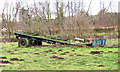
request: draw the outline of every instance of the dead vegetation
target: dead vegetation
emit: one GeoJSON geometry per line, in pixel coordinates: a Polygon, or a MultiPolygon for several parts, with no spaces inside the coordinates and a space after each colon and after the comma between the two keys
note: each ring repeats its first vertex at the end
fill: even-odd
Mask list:
{"type": "MultiPolygon", "coordinates": [[[[50,4],[51,3],[46,1],[45,3],[39,2],[34,2],[32,6],[29,6],[27,2],[26,3],[26,7],[24,6],[24,2],[20,1],[17,1],[15,7],[10,4],[6,2],[2,11],[2,29],[3,27],[7,28],[7,30],[6,32],[2,32],[3,35],[7,34],[7,39],[10,40],[12,39],[10,38],[14,38],[14,32],[18,32],[28,34],[37,35],[56,35],[59,37],[66,39],[73,39],[76,37],[83,37],[81,38],[90,37],[87,35],[86,37],[85,34],[91,34],[97,31],[100,32],[98,31],[99,27],[104,27],[113,26],[113,28],[118,25],[118,14],[116,13],[108,12],[107,13],[109,7],[111,7],[111,1],[108,8],[105,8],[104,5],[100,3],[100,8],[101,6],[100,12],[96,15],[91,15],[89,14],[90,8],[92,1],[91,1],[87,10],[87,12],[84,8],[84,2],[72,2],[68,1],[66,4],[62,2],[56,1],[55,5],[54,3],[55,12],[51,11],[50,4]],[[64,16],[67,14],[68,14],[68,16],[64,16]],[[53,19],[52,16],[55,16],[53,19]],[[102,6],[103,5],[103,8],[102,6]],[[8,13],[5,13],[6,12],[8,13]]],[[[109,33],[112,31],[107,30],[107,33],[109,33]]],[[[116,31],[118,29],[112,29],[116,31]]],[[[106,31],[105,29],[104,33],[106,31]]]]}

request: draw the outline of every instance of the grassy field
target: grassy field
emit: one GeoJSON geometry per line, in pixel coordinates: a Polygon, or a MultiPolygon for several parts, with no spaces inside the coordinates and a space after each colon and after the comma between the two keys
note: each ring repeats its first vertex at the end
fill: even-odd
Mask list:
{"type": "Polygon", "coordinates": [[[118,62],[118,48],[103,48],[99,47],[91,48],[73,48],[70,46],[58,48],[54,48],[44,47],[45,48],[38,47],[20,48],[17,45],[17,43],[5,43],[7,44],[2,44],[2,49],[0,51],[2,54],[1,53],[0,57],[6,57],[6,59],[1,59],[4,61],[8,61],[11,63],[4,63],[0,64],[1,67],[2,65],[2,70],[117,70],[119,65],[114,63],[118,62]],[[91,51],[101,51],[100,54],[91,54],[90,55],[91,51]],[[11,58],[15,58],[20,59],[17,61],[11,60],[11,58]],[[67,53],[64,53],[65,52],[67,53]]]}
{"type": "Polygon", "coordinates": [[[99,36],[104,35],[118,35],[118,32],[112,32],[108,33],[102,32],[103,33],[98,33],[86,34],[84,35],[95,35],[99,36]]]}
{"type": "Polygon", "coordinates": [[[114,32],[116,33],[96,33],[96,35],[108,35],[106,34],[114,35],[118,35],[118,32],[114,32]]]}
{"type": "Polygon", "coordinates": [[[113,45],[118,45],[118,43],[120,40],[120,39],[107,39],[106,41],[106,45],[110,46],[113,45]]]}

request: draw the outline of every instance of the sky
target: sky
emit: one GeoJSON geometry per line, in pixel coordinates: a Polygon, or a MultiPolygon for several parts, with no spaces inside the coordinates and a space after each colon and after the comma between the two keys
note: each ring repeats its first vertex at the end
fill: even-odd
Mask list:
{"type": "MultiPolygon", "coordinates": [[[[91,4],[89,12],[89,14],[94,15],[96,15],[100,10],[100,0],[83,0],[84,1],[84,9],[87,10],[90,3],[90,1],[92,1],[91,4]]],[[[120,0],[106,0],[101,0],[102,4],[104,1],[104,5],[106,9],[107,7],[108,9],[110,2],[111,1],[111,8],[109,8],[108,12],[118,12],[118,3],[120,0]]],[[[19,0],[0,0],[0,14],[1,14],[4,7],[5,2],[9,2],[9,4],[13,4],[11,5],[15,6],[16,1],[21,1],[19,0]]],[[[56,0],[35,0],[36,4],[38,1],[43,2],[47,1],[50,2],[50,7],[51,11],[55,11],[55,5],[54,7],[55,3],[56,0]]],[[[25,2],[26,1],[27,1],[28,4],[31,5],[34,3],[34,0],[25,0],[21,0],[24,4],[25,2]]],[[[68,1],[68,0],[58,0],[56,1],[61,1],[65,3],[69,2],[68,1]]],[[[82,0],[69,0],[71,2],[72,1],[73,2],[77,2],[82,1],[82,0]]],[[[1,15],[0,17],[1,19],[1,15]]]]}

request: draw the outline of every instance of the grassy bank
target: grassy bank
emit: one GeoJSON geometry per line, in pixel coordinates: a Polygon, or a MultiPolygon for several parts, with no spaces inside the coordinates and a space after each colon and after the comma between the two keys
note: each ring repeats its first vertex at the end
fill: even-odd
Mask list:
{"type": "Polygon", "coordinates": [[[7,64],[5,63],[1,64],[1,66],[3,65],[2,69],[5,70],[114,70],[118,69],[118,64],[114,64],[118,61],[118,53],[113,53],[119,50],[117,49],[119,48],[95,48],[78,48],[76,49],[71,47],[71,46],[59,48],[51,48],[47,47],[42,48],[36,47],[23,48],[19,48],[17,45],[17,43],[5,43],[7,44],[2,44],[2,50],[0,50],[2,52],[2,56],[1,54],[0,57],[5,57],[8,59],[2,59],[3,61],[7,61],[12,62],[7,64]],[[91,54],[90,55],[91,51],[101,51],[101,54],[91,54]],[[17,61],[11,61],[11,58],[15,58],[20,59],[17,61]],[[60,58],[52,58],[52,56],[57,56],[60,58]],[[62,54],[60,54],[65,52],[70,52],[68,53],[62,54]],[[22,59],[25,59],[22,61],[18,61],[22,59]],[[110,51],[112,52],[109,52],[110,51]]]}

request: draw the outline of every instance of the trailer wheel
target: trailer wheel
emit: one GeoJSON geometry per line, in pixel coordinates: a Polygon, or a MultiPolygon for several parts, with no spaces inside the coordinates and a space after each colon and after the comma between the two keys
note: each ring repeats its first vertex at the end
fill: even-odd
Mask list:
{"type": "Polygon", "coordinates": [[[34,45],[42,45],[42,41],[34,41],[34,45]]]}
{"type": "Polygon", "coordinates": [[[42,41],[38,41],[38,45],[42,45],[42,41]]]}
{"type": "Polygon", "coordinates": [[[29,45],[29,40],[26,38],[21,38],[18,43],[18,46],[21,47],[28,47],[29,45]]]}

